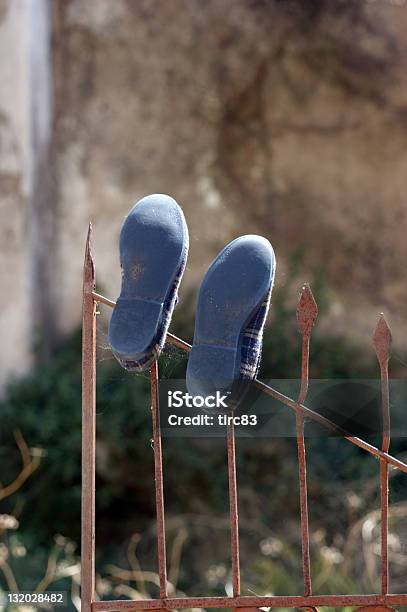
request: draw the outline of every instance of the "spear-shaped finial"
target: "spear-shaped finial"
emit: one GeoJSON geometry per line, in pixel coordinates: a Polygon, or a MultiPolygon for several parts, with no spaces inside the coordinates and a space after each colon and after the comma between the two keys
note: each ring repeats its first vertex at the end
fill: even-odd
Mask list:
{"type": "MultiPolygon", "coordinates": [[[[312,585],[310,561],[309,530],[307,492],[306,459],[304,432],[305,420],[303,414],[298,411],[296,414],[296,422],[298,457],[300,496],[302,555],[304,590],[304,595],[308,596],[312,594],[312,585]]],[[[307,283],[302,289],[297,308],[297,318],[302,336],[301,377],[301,385],[298,398],[298,405],[303,404],[307,396],[309,380],[309,355],[311,331],[317,317],[318,312],[317,305],[310,288],[307,283]]],[[[307,612],[314,612],[313,607],[306,607],[307,612]]]]}
{"type": "Polygon", "coordinates": [[[309,336],[318,314],[318,308],[311,290],[308,284],[304,284],[300,296],[297,308],[297,319],[301,332],[303,336],[309,336]]]}
{"type": "Polygon", "coordinates": [[[92,252],[92,225],[93,224],[89,223],[87,236],[86,241],[84,262],[83,273],[83,278],[84,288],[89,291],[93,291],[96,286],[95,269],[92,252]]]}
{"type": "Polygon", "coordinates": [[[378,360],[380,364],[384,364],[388,362],[390,350],[392,342],[392,336],[390,328],[387,323],[383,313],[381,313],[373,335],[373,343],[377,356],[378,360]]]}

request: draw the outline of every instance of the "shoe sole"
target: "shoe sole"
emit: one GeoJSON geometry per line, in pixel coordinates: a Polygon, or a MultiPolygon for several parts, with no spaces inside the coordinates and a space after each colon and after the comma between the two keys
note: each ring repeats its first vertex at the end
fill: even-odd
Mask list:
{"type": "Polygon", "coordinates": [[[178,288],[185,267],[188,249],[188,231],[183,212],[175,200],[166,195],[154,194],[139,201],[132,209],[123,224],[120,236],[120,261],[122,269],[122,282],[121,291],[112,315],[109,326],[108,340],[114,354],[121,364],[128,370],[145,370],[158,355],[164,343],[166,334],[176,300],[178,288]]]}
{"type": "Polygon", "coordinates": [[[242,342],[247,325],[267,298],[274,280],[275,256],[270,244],[264,237],[250,235],[238,238],[232,242],[219,254],[206,273],[199,292],[195,328],[194,340],[187,367],[187,389],[193,395],[213,395],[216,391],[231,392],[234,381],[243,379],[240,371],[242,356],[242,342]]]}

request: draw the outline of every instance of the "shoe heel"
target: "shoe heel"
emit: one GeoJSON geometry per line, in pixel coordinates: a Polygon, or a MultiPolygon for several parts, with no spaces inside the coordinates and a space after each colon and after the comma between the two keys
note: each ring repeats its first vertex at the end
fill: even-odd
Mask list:
{"type": "Polygon", "coordinates": [[[229,393],[234,376],[236,361],[236,348],[231,348],[207,345],[194,345],[190,354],[187,375],[187,388],[192,395],[214,395],[216,391],[229,393]]]}
{"type": "Polygon", "coordinates": [[[163,307],[163,303],[132,298],[119,298],[110,320],[108,340],[115,354],[125,360],[130,359],[135,361],[142,358],[147,351],[151,350],[155,338],[163,307]]]}

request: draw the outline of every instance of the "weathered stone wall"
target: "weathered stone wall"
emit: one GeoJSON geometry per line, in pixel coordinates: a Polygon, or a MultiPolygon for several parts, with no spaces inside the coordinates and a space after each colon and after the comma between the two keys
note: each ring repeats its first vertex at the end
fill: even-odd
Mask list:
{"type": "MultiPolygon", "coordinates": [[[[402,317],[402,302],[407,296],[407,281],[403,265],[407,255],[406,226],[406,105],[407,97],[405,28],[407,24],[407,7],[403,4],[350,2],[347,12],[325,10],[324,6],[344,3],[321,3],[321,12],[303,12],[293,3],[215,0],[203,3],[196,0],[85,2],[74,0],[63,5],[60,34],[63,78],[59,124],[62,243],[66,259],[76,262],[65,272],[63,317],[68,329],[76,322],[81,250],[88,217],[94,220],[98,277],[110,294],[116,295],[119,279],[115,247],[122,217],[137,198],[150,192],[169,192],[185,207],[191,233],[190,263],[184,284],[197,283],[217,250],[241,232],[263,232],[275,244],[280,263],[298,246],[305,250],[299,282],[308,278],[313,267],[322,269],[331,288],[333,309],[326,325],[351,323],[356,333],[368,335],[380,308],[402,317]]],[[[277,286],[284,281],[284,265],[280,265],[277,286]]]]}
{"type": "MultiPolygon", "coordinates": [[[[52,145],[56,191],[50,210],[57,238],[48,264],[59,285],[56,298],[49,288],[45,291],[55,315],[57,333],[67,332],[80,322],[81,261],[88,220],[93,220],[98,279],[107,295],[116,296],[119,284],[117,240],[121,222],[132,203],[149,192],[164,192],[173,195],[184,208],[190,228],[191,249],[183,287],[197,284],[217,250],[240,233],[264,233],[275,246],[279,263],[276,291],[285,281],[285,261],[296,248],[303,250],[297,285],[308,279],[316,267],[325,275],[333,305],[322,326],[341,329],[350,324],[353,333],[367,340],[380,309],[389,313],[399,345],[407,343],[403,304],[407,297],[406,260],[407,93],[406,48],[407,7],[404,2],[281,2],[270,0],[100,0],[55,0],[53,4],[54,138],[52,145]]],[[[22,313],[18,309],[7,326],[10,343],[20,328],[22,313]]],[[[15,245],[23,263],[20,240],[15,245]]],[[[16,224],[17,210],[9,219],[16,224]]]]}
{"type": "Polygon", "coordinates": [[[24,5],[20,2],[4,2],[0,2],[0,143],[0,247],[1,251],[0,268],[1,296],[0,337],[2,341],[0,353],[0,388],[11,375],[25,371],[31,363],[30,349],[29,282],[28,266],[29,254],[27,247],[27,201],[29,189],[30,162],[29,145],[29,107],[26,101],[28,89],[26,75],[27,58],[25,52],[27,42],[26,13],[24,5]]]}

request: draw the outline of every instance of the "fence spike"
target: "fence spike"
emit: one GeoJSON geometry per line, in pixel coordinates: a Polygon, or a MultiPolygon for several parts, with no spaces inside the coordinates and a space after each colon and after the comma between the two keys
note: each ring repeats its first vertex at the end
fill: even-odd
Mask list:
{"type": "Polygon", "coordinates": [[[377,356],[379,363],[383,363],[389,360],[389,354],[392,342],[392,336],[390,328],[385,318],[383,313],[381,313],[373,335],[373,343],[377,356]]]}
{"type": "Polygon", "coordinates": [[[91,612],[95,588],[95,459],[96,437],[96,310],[93,296],[96,280],[95,268],[91,248],[92,225],[89,225],[86,241],[83,272],[82,345],[82,471],[81,548],[82,552],[81,561],[81,600],[82,612],[91,612]]]}
{"type": "Polygon", "coordinates": [[[95,268],[92,250],[92,223],[90,222],[88,226],[87,238],[86,239],[85,251],[83,271],[83,280],[84,288],[88,291],[93,291],[96,286],[96,281],[95,268]]]}
{"type": "Polygon", "coordinates": [[[165,599],[168,595],[167,588],[166,545],[164,498],[163,470],[162,453],[159,398],[158,383],[159,379],[158,370],[158,362],[154,361],[151,367],[150,376],[152,407],[152,421],[153,439],[154,465],[156,504],[157,545],[157,551],[159,574],[159,581],[160,597],[165,599]]]}
{"type": "MultiPolygon", "coordinates": [[[[301,527],[302,555],[304,590],[304,595],[309,597],[312,593],[312,586],[310,562],[309,529],[307,493],[306,460],[306,454],[304,434],[304,430],[305,420],[303,414],[298,411],[296,413],[296,429],[299,475],[300,499],[301,527]]],[[[297,318],[302,336],[301,381],[301,386],[298,399],[298,404],[302,404],[305,400],[308,392],[309,376],[309,354],[311,331],[317,317],[318,309],[309,285],[305,284],[302,289],[297,308],[297,318]]]]}
{"type": "Polygon", "coordinates": [[[302,335],[309,335],[318,315],[318,307],[309,285],[304,283],[299,299],[297,309],[297,319],[302,335]]]}
{"type": "MultiPolygon", "coordinates": [[[[373,335],[373,343],[380,367],[381,383],[382,405],[382,419],[383,433],[382,450],[388,454],[390,443],[390,413],[389,390],[388,363],[390,350],[392,339],[391,331],[382,312],[381,313],[373,335]]],[[[381,574],[382,594],[387,594],[389,585],[388,541],[389,488],[388,477],[388,466],[385,460],[381,458],[380,465],[380,486],[381,508],[381,574]]]]}
{"type": "Polygon", "coordinates": [[[237,491],[236,456],[234,423],[232,423],[227,426],[227,451],[228,473],[229,495],[229,512],[230,526],[231,548],[232,571],[233,597],[240,596],[240,559],[239,536],[238,506],[237,491]]]}

